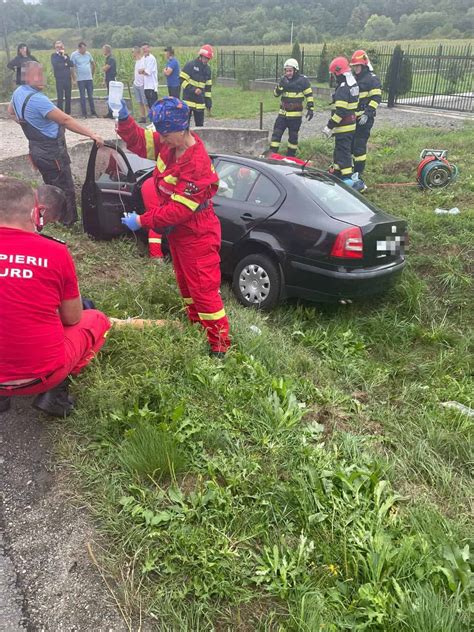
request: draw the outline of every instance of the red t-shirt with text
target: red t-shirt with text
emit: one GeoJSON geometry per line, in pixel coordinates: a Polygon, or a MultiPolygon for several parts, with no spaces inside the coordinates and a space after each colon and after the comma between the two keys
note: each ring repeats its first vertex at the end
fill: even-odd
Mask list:
{"type": "Polygon", "coordinates": [[[64,344],[64,328],[59,316],[58,309],[62,301],[77,298],[79,291],[74,263],[66,245],[34,233],[12,228],[0,227],[0,384],[8,381],[46,376],[63,365],[65,357],[64,344]]]}

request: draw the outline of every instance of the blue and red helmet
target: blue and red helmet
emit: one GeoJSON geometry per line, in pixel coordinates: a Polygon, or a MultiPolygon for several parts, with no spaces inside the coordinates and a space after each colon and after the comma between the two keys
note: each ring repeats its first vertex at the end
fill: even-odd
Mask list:
{"type": "Polygon", "coordinates": [[[189,119],[190,111],[188,105],[176,97],[165,97],[155,102],[150,111],[150,119],[153,123],[157,132],[164,134],[181,131],[185,130],[189,128],[189,119]]]}

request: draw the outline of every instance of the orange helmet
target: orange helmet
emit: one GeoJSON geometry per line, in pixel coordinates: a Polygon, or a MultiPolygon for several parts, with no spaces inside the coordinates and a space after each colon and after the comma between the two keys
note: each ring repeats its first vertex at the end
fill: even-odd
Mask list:
{"type": "Polygon", "coordinates": [[[352,55],[350,64],[353,65],[363,65],[368,66],[369,64],[369,59],[367,54],[364,50],[360,49],[361,50],[356,50],[352,55]]]}
{"type": "Polygon", "coordinates": [[[214,55],[213,46],[209,45],[206,44],[201,47],[199,51],[199,56],[204,56],[208,58],[210,61],[213,57],[214,55]]]}
{"type": "Polygon", "coordinates": [[[335,75],[338,76],[350,71],[350,66],[348,60],[344,57],[340,56],[333,59],[329,66],[329,72],[335,75]]]}

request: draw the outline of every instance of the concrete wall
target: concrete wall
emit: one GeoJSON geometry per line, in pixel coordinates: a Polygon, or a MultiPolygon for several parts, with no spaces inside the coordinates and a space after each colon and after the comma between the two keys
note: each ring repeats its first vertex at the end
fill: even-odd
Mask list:
{"type": "MultiPolygon", "coordinates": [[[[95,97],[94,99],[96,110],[99,116],[103,116],[107,114],[108,110],[107,105],[107,98],[105,97],[95,97]]],[[[81,115],[80,101],[79,97],[73,97],[71,100],[71,115],[75,117],[80,117],[81,115]]],[[[0,103],[0,119],[6,119],[10,118],[7,111],[8,105],[9,102],[0,103]]],[[[131,99],[126,98],[127,107],[131,110],[131,99]]],[[[57,103],[55,99],[52,99],[53,103],[57,103]]],[[[89,106],[87,103],[87,110],[89,113],[89,106]]]]}
{"type": "Polygon", "coordinates": [[[201,127],[203,128],[194,128],[194,132],[198,134],[205,144],[207,149],[210,153],[215,152],[245,154],[255,156],[262,154],[268,147],[268,130],[233,128],[201,127]]]}

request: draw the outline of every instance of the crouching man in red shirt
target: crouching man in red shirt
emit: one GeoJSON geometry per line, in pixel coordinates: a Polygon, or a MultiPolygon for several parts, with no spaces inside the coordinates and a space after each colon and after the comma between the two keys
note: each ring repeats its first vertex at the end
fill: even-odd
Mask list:
{"type": "Polygon", "coordinates": [[[73,402],[68,393],[68,376],[78,374],[92,359],[104,344],[106,334],[111,325],[107,317],[97,309],[83,310],[74,263],[66,245],[54,239],[37,234],[44,222],[60,220],[64,207],[64,195],[57,188],[43,185],[37,193],[27,184],[11,177],[1,177],[0,182],[0,412],[7,412],[12,396],[37,395],[33,402],[34,407],[51,415],[65,417],[73,410],[73,402]]]}

